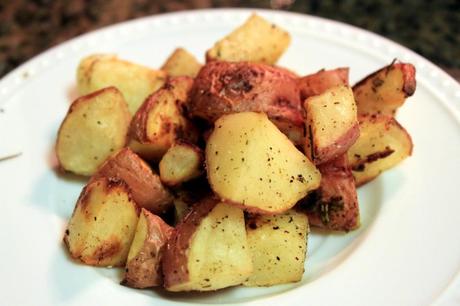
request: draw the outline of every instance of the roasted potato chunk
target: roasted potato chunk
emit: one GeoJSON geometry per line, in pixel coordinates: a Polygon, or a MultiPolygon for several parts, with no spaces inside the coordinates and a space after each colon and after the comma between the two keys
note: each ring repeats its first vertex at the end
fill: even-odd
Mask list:
{"type": "Polygon", "coordinates": [[[156,70],[119,59],[115,55],[100,54],[98,55],[92,55],[85,58],[80,62],[77,72],[78,91],[82,95],[88,94],[92,92],[106,87],[113,86],[121,91],[128,104],[128,108],[131,114],[135,113],[139,107],[148,96],[163,86],[166,80],[166,73],[160,70],[156,70]]]}
{"type": "Polygon", "coordinates": [[[174,77],[181,76],[188,76],[194,78],[198,73],[202,66],[194,56],[186,50],[182,48],[177,48],[168,58],[161,68],[164,71],[170,76],[174,77]]]}
{"type": "Polygon", "coordinates": [[[346,152],[359,136],[359,128],[357,116],[356,106],[351,89],[346,86],[337,86],[329,89],[322,94],[317,96],[313,96],[307,99],[304,104],[307,115],[306,123],[307,133],[305,152],[315,164],[320,164],[334,159],[346,152]]]}
{"type": "Polygon", "coordinates": [[[125,145],[127,132],[129,127],[130,117],[127,106],[122,94],[115,87],[108,87],[100,90],[88,95],[81,97],[72,103],[66,116],[59,129],[56,146],[56,153],[60,164],[63,169],[74,173],[87,176],[92,175],[105,160],[105,159],[125,145]]]}
{"type": "Polygon", "coordinates": [[[247,279],[252,272],[252,264],[247,242],[243,211],[236,207],[222,203],[215,199],[209,198],[194,206],[190,212],[175,229],[167,245],[166,251],[163,257],[164,286],[169,291],[209,291],[240,284],[247,279]]]}
{"type": "Polygon", "coordinates": [[[363,185],[376,177],[382,172],[395,166],[412,154],[413,144],[409,134],[393,117],[380,115],[381,116],[360,116],[359,121],[361,134],[355,144],[351,146],[348,152],[348,156],[355,180],[357,186],[363,185]]]}
{"type": "Polygon", "coordinates": [[[250,217],[246,224],[247,236],[249,248],[252,258],[254,272],[249,276],[248,280],[243,283],[246,286],[269,286],[273,285],[300,281],[304,272],[304,263],[306,258],[307,242],[309,227],[307,216],[303,213],[293,210],[289,210],[281,215],[266,216],[260,215],[250,217]]]}
{"type": "Polygon", "coordinates": [[[175,143],[172,147],[170,147],[159,163],[159,171],[162,182],[169,186],[174,186],[190,180],[197,177],[202,173],[203,153],[200,148],[187,142],[180,141],[175,143]]]}
{"type": "Polygon", "coordinates": [[[168,240],[172,234],[173,228],[168,225],[159,217],[144,209],[142,209],[136,229],[135,235],[129,251],[126,265],[124,278],[121,283],[130,287],[139,288],[144,288],[162,285],[163,279],[161,265],[162,257],[168,240]]]}
{"type": "Polygon", "coordinates": [[[208,178],[212,189],[225,202],[237,205],[250,212],[274,214],[284,212],[293,206],[310,191],[320,186],[320,173],[307,157],[301,153],[285,135],[280,132],[264,113],[243,112],[224,116],[216,121],[214,130],[207,143],[205,155],[208,178]]]}
{"type": "Polygon", "coordinates": [[[348,161],[347,154],[343,155],[330,162],[323,164],[318,167],[322,176],[320,188],[311,193],[302,204],[307,210],[310,225],[336,231],[349,231],[358,228],[360,223],[358,201],[355,184],[351,169],[348,161]]]}
{"type": "Polygon", "coordinates": [[[253,14],[244,24],[216,43],[211,49],[207,51],[206,56],[207,61],[219,60],[220,61],[246,61],[263,63],[271,65],[275,64],[280,57],[288,47],[291,39],[289,33],[283,30],[274,24],[255,14],[253,14]]]}
{"type": "Polygon", "coordinates": [[[82,191],[78,200],[74,211],[69,221],[65,235],[64,240],[72,257],[88,265],[101,266],[122,266],[125,264],[138,221],[139,209],[131,197],[129,187],[121,180],[102,177],[91,181],[85,187],[82,191]]]}
{"type": "Polygon", "coordinates": [[[191,123],[184,115],[183,108],[188,98],[188,94],[192,86],[193,80],[188,77],[178,77],[172,79],[161,89],[152,95],[147,99],[136,113],[132,120],[129,133],[130,139],[130,147],[143,158],[153,161],[159,161],[166,152],[176,141],[181,139],[188,140],[195,142],[198,136],[197,131],[191,123]]]}
{"type": "Polygon", "coordinates": [[[321,94],[330,88],[342,85],[348,86],[349,68],[338,68],[333,70],[321,70],[316,73],[309,75],[303,77],[298,80],[298,84],[300,91],[302,101],[309,97],[321,94]]]}
{"type": "Polygon", "coordinates": [[[281,131],[287,135],[297,144],[303,139],[304,121],[302,114],[300,96],[296,76],[284,69],[272,67],[267,65],[243,62],[238,63],[220,62],[212,62],[207,64],[202,68],[194,82],[189,108],[190,114],[212,123],[223,115],[232,113],[249,111],[260,112],[265,112],[281,131]]]}
{"type": "Polygon", "coordinates": [[[393,63],[367,76],[353,87],[353,91],[358,109],[358,115],[365,115],[379,114],[386,115],[394,115],[399,107],[405,102],[406,98],[412,96],[416,90],[415,68],[412,64],[404,63],[393,63]]]}
{"type": "Polygon", "coordinates": [[[158,175],[154,173],[150,167],[135,153],[130,148],[124,148],[104,162],[92,179],[101,177],[116,178],[120,179],[127,183],[131,191],[132,196],[134,200],[141,208],[145,208],[156,214],[165,213],[168,208],[171,207],[173,200],[171,193],[163,186],[158,175]]]}

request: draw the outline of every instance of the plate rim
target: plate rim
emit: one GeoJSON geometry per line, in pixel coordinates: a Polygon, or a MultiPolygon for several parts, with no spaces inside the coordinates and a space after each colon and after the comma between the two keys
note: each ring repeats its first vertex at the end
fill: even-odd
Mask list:
{"type": "Polygon", "coordinates": [[[445,71],[425,57],[402,45],[385,37],[362,28],[339,21],[317,16],[295,12],[266,9],[248,8],[210,8],[206,9],[197,9],[156,14],[128,20],[102,27],[76,36],[45,50],[29,59],[5,75],[0,80],[0,108],[4,105],[4,100],[8,100],[18,87],[23,86],[33,78],[40,75],[50,64],[50,58],[54,58],[53,64],[55,64],[80,50],[83,44],[88,44],[92,37],[99,35],[104,32],[112,31],[116,29],[121,30],[151,21],[164,19],[163,22],[171,21],[180,16],[184,19],[199,15],[215,15],[219,14],[226,15],[258,13],[268,15],[284,17],[284,22],[289,23],[289,18],[293,18],[297,21],[303,19],[311,23],[322,23],[327,25],[331,35],[338,34],[333,31],[341,28],[347,29],[349,34],[358,40],[360,44],[366,44],[372,47],[372,43],[376,42],[385,45],[391,53],[399,52],[401,60],[413,63],[417,70],[417,75],[421,75],[428,80],[428,85],[436,85],[442,89],[440,99],[460,124],[460,103],[455,104],[455,100],[460,100],[460,83],[445,71]]]}

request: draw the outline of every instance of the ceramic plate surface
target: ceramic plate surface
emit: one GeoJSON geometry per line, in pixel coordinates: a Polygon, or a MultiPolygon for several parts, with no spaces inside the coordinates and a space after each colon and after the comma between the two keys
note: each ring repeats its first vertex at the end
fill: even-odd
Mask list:
{"type": "Polygon", "coordinates": [[[247,303],[256,305],[460,305],[459,279],[460,257],[460,179],[460,85],[430,62],[409,50],[374,34],[332,21],[302,15],[270,11],[260,11],[261,15],[288,30],[292,36],[292,44],[278,63],[302,74],[312,73],[320,69],[347,66],[351,68],[350,80],[352,84],[364,76],[397,58],[415,64],[417,71],[417,89],[398,114],[398,119],[412,135],[415,146],[413,156],[400,165],[359,190],[362,225],[360,229],[346,235],[315,232],[311,233],[306,271],[302,282],[268,288],[231,288],[213,293],[169,294],[161,290],[135,290],[118,285],[121,271],[114,269],[95,268],[76,264],[69,259],[62,243],[63,231],[84,182],[76,177],[60,175],[56,170],[57,163],[53,151],[57,130],[71,102],[76,96],[75,83],[76,66],[83,56],[93,53],[117,53],[121,58],[158,68],[175,47],[184,46],[202,60],[204,53],[213,43],[245,20],[253,10],[205,10],[154,16],[116,25],[79,37],[52,49],[26,63],[0,81],[0,117],[8,118],[8,127],[2,126],[0,146],[20,147],[20,157],[0,161],[0,220],[1,264],[0,297],[3,305],[150,305],[247,303]]]}

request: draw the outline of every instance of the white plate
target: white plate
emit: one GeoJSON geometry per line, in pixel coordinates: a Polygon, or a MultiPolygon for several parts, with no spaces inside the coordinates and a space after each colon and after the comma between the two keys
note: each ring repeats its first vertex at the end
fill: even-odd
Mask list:
{"type": "Polygon", "coordinates": [[[218,39],[244,21],[252,11],[246,10],[204,10],[155,16],[113,26],[82,36],[50,50],[23,65],[0,81],[0,103],[8,114],[16,118],[9,137],[0,140],[0,147],[16,138],[23,144],[21,157],[0,162],[0,239],[1,243],[0,284],[1,305],[167,305],[181,303],[228,303],[249,302],[253,305],[428,305],[437,301],[438,305],[460,305],[459,281],[452,281],[460,267],[460,199],[456,193],[459,189],[460,158],[460,86],[440,69],[416,54],[379,36],[340,23],[302,15],[270,11],[259,11],[262,15],[285,28],[292,34],[293,42],[279,64],[305,74],[324,68],[350,66],[352,83],[396,58],[413,63],[417,69],[417,90],[397,116],[412,135],[415,147],[413,156],[402,164],[361,189],[359,193],[363,225],[359,230],[345,235],[313,233],[310,242],[309,258],[304,278],[300,283],[269,288],[234,288],[206,294],[167,294],[160,290],[135,290],[118,285],[120,271],[78,265],[69,260],[61,243],[64,227],[83,184],[78,178],[58,175],[53,150],[57,129],[75,95],[75,72],[79,59],[93,52],[111,52],[130,60],[157,68],[176,46],[184,46],[202,59],[204,51],[218,39]]]}

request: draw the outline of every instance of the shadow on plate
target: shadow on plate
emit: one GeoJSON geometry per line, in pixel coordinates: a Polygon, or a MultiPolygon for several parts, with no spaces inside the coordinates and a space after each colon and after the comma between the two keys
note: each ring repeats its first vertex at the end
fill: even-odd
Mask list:
{"type": "Polygon", "coordinates": [[[65,305],[66,303],[71,301],[88,289],[93,288],[97,285],[97,281],[103,280],[97,277],[93,267],[83,265],[72,259],[66,249],[64,243],[60,243],[60,247],[56,248],[57,251],[52,261],[51,269],[49,274],[50,280],[50,285],[52,288],[54,294],[51,296],[56,300],[56,304],[60,304],[65,305]]]}

